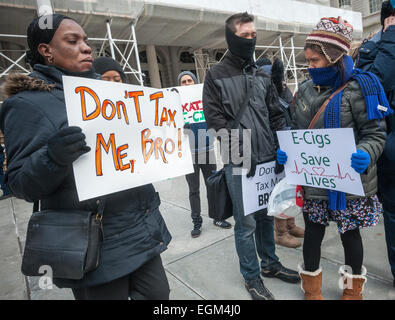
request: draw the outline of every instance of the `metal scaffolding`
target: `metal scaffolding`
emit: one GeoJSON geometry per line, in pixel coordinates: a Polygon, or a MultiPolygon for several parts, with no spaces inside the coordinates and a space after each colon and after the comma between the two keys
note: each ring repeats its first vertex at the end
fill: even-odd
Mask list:
{"type": "MultiPolygon", "coordinates": [[[[288,86],[293,87],[296,91],[298,88],[298,83],[305,78],[304,70],[307,70],[307,66],[303,63],[298,63],[296,59],[303,51],[304,47],[298,47],[294,45],[294,37],[292,36],[285,40],[279,35],[268,45],[257,45],[255,55],[256,61],[263,56],[268,55],[268,51],[271,50],[269,59],[273,62],[274,58],[280,58],[284,65],[285,79],[288,86]]],[[[196,70],[198,75],[199,83],[203,80],[206,73],[212,66],[222,61],[228,51],[227,49],[219,60],[212,59],[208,53],[202,53],[202,50],[196,50],[194,53],[196,70]]]]}
{"type": "Polygon", "coordinates": [[[296,58],[304,51],[304,47],[296,47],[294,44],[294,36],[290,36],[287,40],[284,41],[280,34],[270,45],[266,46],[256,46],[256,50],[263,49],[259,56],[257,56],[256,60],[263,56],[267,54],[269,49],[276,50],[272,55],[271,60],[273,61],[274,58],[280,58],[284,65],[285,79],[288,86],[294,88],[297,92],[299,81],[306,77],[302,70],[307,70],[307,65],[304,63],[297,63],[296,58]]]}
{"type": "MultiPolygon", "coordinates": [[[[98,43],[97,46],[100,46],[98,56],[102,56],[106,54],[106,48],[110,47],[111,56],[120,63],[126,75],[127,74],[132,74],[136,79],[140,85],[143,85],[143,77],[144,75],[141,70],[139,55],[135,31],[135,23],[132,21],[130,28],[130,33],[128,39],[113,39],[111,31],[111,20],[106,20],[106,28],[107,32],[104,38],[89,38],[88,40],[93,43],[98,43]],[[134,53],[134,57],[136,66],[134,69],[132,59],[134,53]]],[[[26,56],[26,49],[14,50],[10,50],[0,49],[0,56],[3,60],[4,67],[0,67],[0,80],[11,72],[18,71],[27,74],[31,72],[27,66],[23,63],[26,56]],[[16,52],[18,53],[18,58],[12,57],[16,52]]],[[[11,41],[15,40],[22,38],[25,39],[26,35],[0,34],[0,40],[13,42],[11,41]]]]}

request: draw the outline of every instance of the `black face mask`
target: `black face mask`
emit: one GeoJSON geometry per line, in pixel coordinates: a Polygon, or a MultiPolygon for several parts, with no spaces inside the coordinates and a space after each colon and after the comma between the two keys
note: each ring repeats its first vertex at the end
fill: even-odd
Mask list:
{"type": "Polygon", "coordinates": [[[226,28],[226,39],[230,52],[235,55],[244,60],[252,60],[253,58],[254,53],[256,44],[256,37],[252,39],[247,39],[240,37],[235,34],[227,27],[226,28]]]}

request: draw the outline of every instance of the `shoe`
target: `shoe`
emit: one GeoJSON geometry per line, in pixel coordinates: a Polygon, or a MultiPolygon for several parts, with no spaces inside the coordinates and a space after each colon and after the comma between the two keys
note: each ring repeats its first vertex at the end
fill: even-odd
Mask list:
{"type": "Polygon", "coordinates": [[[285,221],[287,221],[287,225],[288,231],[290,235],[299,238],[304,238],[304,234],[305,230],[295,225],[295,218],[290,218],[285,221]]]}
{"type": "Polygon", "coordinates": [[[195,225],[193,230],[191,232],[191,236],[194,238],[196,238],[200,236],[201,232],[200,228],[202,227],[200,226],[195,225]]]}
{"type": "Polygon", "coordinates": [[[304,300],[323,300],[321,291],[322,283],[322,269],[320,268],[313,272],[311,272],[304,270],[304,266],[301,262],[298,266],[299,273],[302,280],[301,288],[304,293],[304,300]]]}
{"type": "Polygon", "coordinates": [[[340,300],[363,300],[363,292],[364,286],[367,280],[366,276],[367,272],[366,268],[363,265],[361,275],[356,275],[348,273],[342,265],[339,270],[340,277],[340,283],[342,284],[343,294],[340,300]]]}
{"type": "Polygon", "coordinates": [[[285,282],[292,283],[296,283],[300,281],[300,277],[297,271],[292,270],[284,267],[281,263],[278,263],[273,266],[269,268],[266,269],[262,268],[261,271],[262,276],[270,278],[277,278],[285,282]]]}
{"type": "Polygon", "coordinates": [[[247,290],[250,294],[253,300],[275,300],[274,296],[272,294],[265,286],[262,279],[259,276],[259,278],[245,282],[245,286],[247,290]]]}
{"type": "Polygon", "coordinates": [[[276,244],[282,246],[290,248],[296,248],[301,246],[302,245],[301,241],[293,236],[289,233],[287,225],[287,221],[286,219],[274,218],[274,239],[276,244]]]}
{"type": "Polygon", "coordinates": [[[216,226],[221,227],[219,228],[229,229],[233,226],[228,222],[224,220],[214,220],[213,223],[216,226]]]}

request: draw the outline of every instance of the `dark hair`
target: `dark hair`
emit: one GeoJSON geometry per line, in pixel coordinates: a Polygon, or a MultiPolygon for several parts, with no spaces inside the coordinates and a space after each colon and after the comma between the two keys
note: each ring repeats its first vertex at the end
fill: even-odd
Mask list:
{"type": "Polygon", "coordinates": [[[38,48],[41,43],[47,44],[50,43],[56,31],[59,27],[61,23],[64,19],[69,19],[75,21],[75,20],[67,16],[60,14],[52,14],[50,15],[42,16],[34,18],[28,27],[27,32],[27,42],[30,50],[26,53],[27,61],[32,67],[36,64],[45,64],[45,61],[42,55],[38,52],[38,48]],[[41,26],[41,22],[51,20],[52,24],[51,28],[49,28],[41,26]]]}
{"type": "Polygon", "coordinates": [[[233,33],[236,33],[236,25],[241,24],[249,23],[250,22],[254,22],[254,16],[245,12],[241,13],[238,13],[231,16],[227,19],[225,23],[226,27],[230,29],[233,33]]]}
{"type": "MultiPolygon", "coordinates": [[[[345,74],[344,55],[343,57],[339,59],[336,63],[332,64],[332,66],[337,67],[341,74],[343,83],[345,80],[345,74]]],[[[328,60],[322,49],[318,44],[306,43],[303,50],[310,49],[323,56],[328,60]]]]}

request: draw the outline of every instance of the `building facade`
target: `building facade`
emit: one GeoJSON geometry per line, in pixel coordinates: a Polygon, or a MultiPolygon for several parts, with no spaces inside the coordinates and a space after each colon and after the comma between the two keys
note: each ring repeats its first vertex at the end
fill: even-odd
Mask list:
{"type": "Polygon", "coordinates": [[[343,16],[356,28],[354,33],[357,38],[362,38],[362,15],[347,8],[333,5],[330,0],[253,0],[246,1],[234,0],[181,0],[7,0],[0,0],[0,81],[6,75],[15,71],[27,73],[31,70],[25,62],[26,42],[26,30],[29,23],[39,12],[44,14],[49,7],[54,12],[69,15],[81,24],[88,36],[96,56],[111,56],[118,60],[125,69],[130,83],[160,88],[174,86],[179,72],[187,70],[194,72],[202,83],[206,71],[214,64],[221,60],[226,52],[224,25],[226,18],[235,13],[246,11],[255,15],[255,22],[258,32],[256,58],[264,55],[270,58],[278,57],[283,60],[287,71],[288,81],[291,86],[296,86],[303,76],[305,65],[303,55],[303,44],[306,37],[322,16],[343,16]]]}
{"type": "Polygon", "coordinates": [[[383,0],[331,0],[330,5],[337,8],[342,8],[355,11],[362,13],[363,23],[363,33],[364,37],[366,37],[373,33],[375,33],[380,30],[381,25],[380,22],[380,15],[381,7],[383,0]]]}

